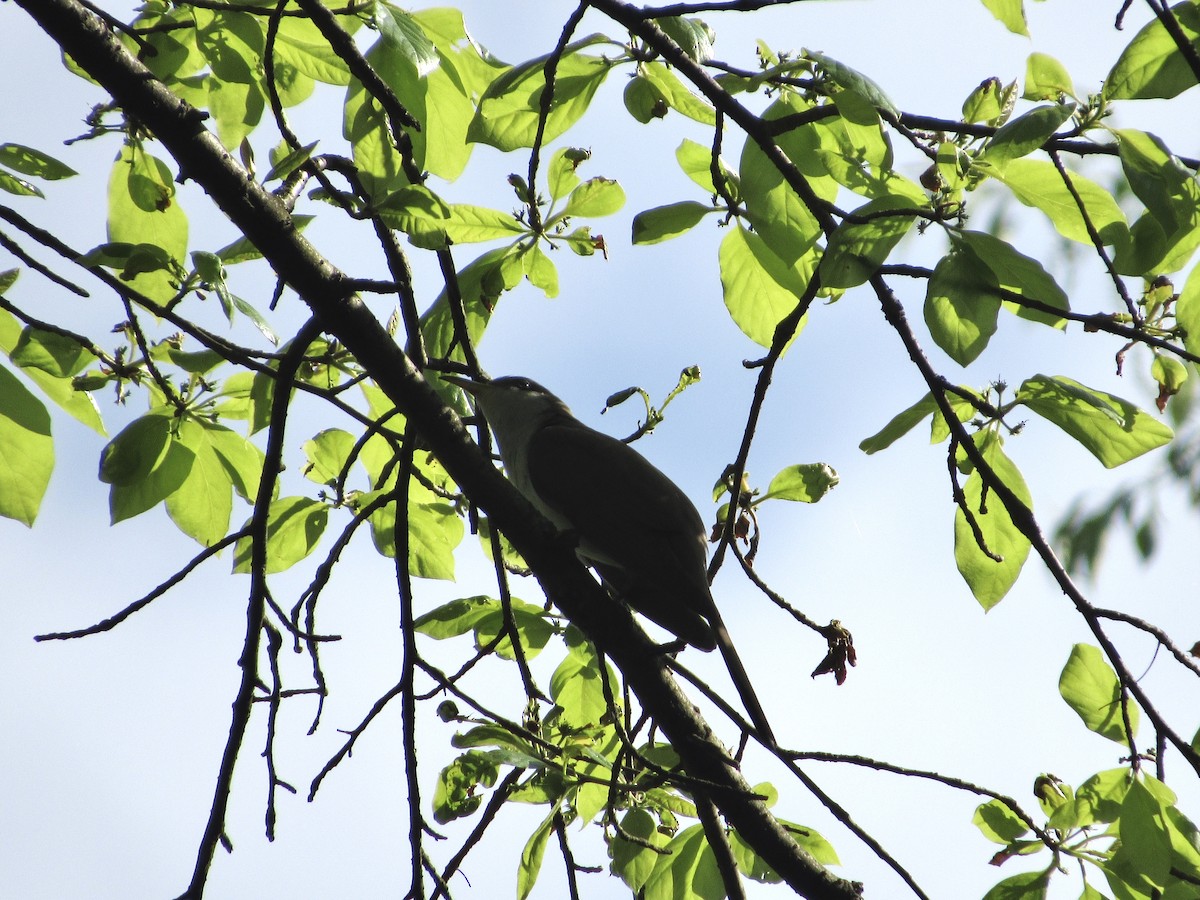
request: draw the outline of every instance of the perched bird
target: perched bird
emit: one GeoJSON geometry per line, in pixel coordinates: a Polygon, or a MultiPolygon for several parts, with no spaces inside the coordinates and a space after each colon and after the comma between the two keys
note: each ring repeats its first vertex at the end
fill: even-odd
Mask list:
{"type": "Polygon", "coordinates": [[[719,648],[750,717],[763,737],[773,741],[773,733],[719,614],[708,585],[706,528],[697,510],[681,489],[628,444],[587,426],[574,417],[565,403],[539,384],[521,376],[482,381],[455,376],[441,376],[473,396],[497,440],[508,479],[555,526],[576,536],[578,556],[597,571],[610,590],[629,606],[700,650],[719,648]]]}

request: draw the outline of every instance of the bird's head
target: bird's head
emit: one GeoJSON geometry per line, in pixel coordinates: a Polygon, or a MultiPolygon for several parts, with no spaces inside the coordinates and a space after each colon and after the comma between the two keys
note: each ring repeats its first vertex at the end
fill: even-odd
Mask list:
{"type": "Polygon", "coordinates": [[[486,380],[480,380],[445,374],[442,379],[461,388],[472,396],[500,442],[502,451],[521,452],[533,432],[545,425],[572,417],[569,409],[564,402],[544,387],[528,378],[517,376],[509,376],[486,380]]]}

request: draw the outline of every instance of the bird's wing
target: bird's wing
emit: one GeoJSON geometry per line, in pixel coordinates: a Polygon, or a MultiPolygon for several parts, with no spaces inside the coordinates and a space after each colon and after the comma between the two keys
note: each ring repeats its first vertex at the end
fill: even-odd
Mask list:
{"type": "Polygon", "coordinates": [[[568,522],[579,538],[581,553],[609,569],[622,570],[624,583],[618,586],[629,605],[697,646],[714,646],[708,627],[696,617],[708,618],[713,605],[706,578],[705,530],[702,520],[686,495],[667,477],[626,444],[578,423],[543,426],[530,440],[528,465],[532,487],[543,502],[568,522]]]}

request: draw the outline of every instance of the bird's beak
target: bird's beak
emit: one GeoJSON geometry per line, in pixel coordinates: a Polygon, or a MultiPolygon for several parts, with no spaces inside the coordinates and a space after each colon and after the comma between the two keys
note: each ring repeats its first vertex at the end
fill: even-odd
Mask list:
{"type": "Polygon", "coordinates": [[[477,394],[481,389],[486,388],[487,382],[479,381],[463,376],[443,374],[439,376],[442,381],[455,385],[473,395],[477,394]]]}

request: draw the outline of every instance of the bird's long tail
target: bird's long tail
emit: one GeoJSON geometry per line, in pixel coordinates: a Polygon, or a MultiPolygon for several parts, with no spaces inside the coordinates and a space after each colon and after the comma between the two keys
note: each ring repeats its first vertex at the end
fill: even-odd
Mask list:
{"type": "Polygon", "coordinates": [[[775,744],[776,740],[766,715],[758,699],[748,674],[725,626],[714,608],[709,616],[716,642],[737,691],[752,723],[758,731],[761,738],[771,744],[775,744]]]}

